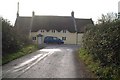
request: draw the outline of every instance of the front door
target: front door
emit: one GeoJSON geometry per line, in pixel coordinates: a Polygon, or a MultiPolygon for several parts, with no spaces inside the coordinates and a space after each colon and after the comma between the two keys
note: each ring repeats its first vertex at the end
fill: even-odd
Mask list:
{"type": "Polygon", "coordinates": [[[38,37],[38,44],[42,44],[42,37],[38,37]]]}

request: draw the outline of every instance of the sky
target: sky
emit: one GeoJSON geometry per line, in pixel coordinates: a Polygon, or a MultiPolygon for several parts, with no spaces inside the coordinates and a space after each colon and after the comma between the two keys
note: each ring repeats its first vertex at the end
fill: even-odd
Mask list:
{"type": "Polygon", "coordinates": [[[43,15],[60,16],[71,16],[71,12],[74,11],[74,14],[75,18],[92,18],[92,19],[95,23],[99,17],[100,18],[102,14],[105,14],[111,12],[118,13],[118,3],[120,0],[0,0],[0,16],[4,18],[9,20],[14,26],[14,23],[16,19],[17,8],[17,4],[19,1],[19,15],[22,16],[32,16],[32,11],[36,12],[35,13],[35,15],[43,15]]]}

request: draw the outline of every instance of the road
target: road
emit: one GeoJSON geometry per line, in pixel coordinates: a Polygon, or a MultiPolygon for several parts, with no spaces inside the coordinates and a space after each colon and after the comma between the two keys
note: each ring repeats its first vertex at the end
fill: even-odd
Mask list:
{"type": "Polygon", "coordinates": [[[82,61],[78,60],[77,55],[76,57],[76,52],[79,48],[79,46],[77,45],[49,45],[43,49],[39,50],[28,55],[24,56],[9,63],[4,65],[2,68],[3,71],[2,76],[4,78],[92,78],[93,76],[87,69],[83,63],[82,61]]]}

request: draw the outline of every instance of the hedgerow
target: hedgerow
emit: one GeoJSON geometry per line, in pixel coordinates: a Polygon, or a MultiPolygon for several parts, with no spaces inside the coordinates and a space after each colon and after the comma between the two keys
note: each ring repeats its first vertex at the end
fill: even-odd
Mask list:
{"type": "Polygon", "coordinates": [[[83,37],[83,47],[87,52],[88,54],[92,55],[94,61],[100,61],[100,67],[104,68],[109,67],[108,71],[107,69],[107,74],[102,73],[103,75],[101,76],[106,77],[120,76],[120,21],[118,20],[119,21],[107,22],[103,24],[99,24],[94,26],[89,26],[89,27],[86,31],[83,37]]]}

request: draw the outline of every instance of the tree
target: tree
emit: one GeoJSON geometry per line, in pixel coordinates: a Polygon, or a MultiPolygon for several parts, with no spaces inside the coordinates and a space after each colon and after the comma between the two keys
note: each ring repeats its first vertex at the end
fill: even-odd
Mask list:
{"type": "Polygon", "coordinates": [[[112,13],[107,13],[105,16],[103,13],[100,19],[98,19],[98,24],[103,23],[103,24],[107,22],[109,23],[113,21],[116,21],[118,17],[117,18],[117,13],[116,13],[110,12],[112,13]]]}
{"type": "Polygon", "coordinates": [[[20,48],[20,44],[18,39],[16,35],[17,34],[14,29],[14,27],[9,23],[11,22],[6,19],[2,18],[1,17],[2,23],[2,50],[3,56],[6,54],[11,53],[16,51],[20,48]]]}
{"type": "MultiPolygon", "coordinates": [[[[107,21],[105,16],[103,14],[102,20],[103,18],[103,23],[95,25],[96,26],[90,26],[89,29],[85,29],[88,30],[84,33],[83,40],[83,47],[87,52],[88,54],[92,55],[93,60],[96,62],[96,61],[99,62],[100,65],[99,66],[105,69],[109,69],[105,72],[104,70],[103,72],[100,70],[101,71],[96,74],[103,76],[104,77],[113,78],[113,77],[117,79],[115,76],[120,76],[120,20],[114,20],[110,22],[111,21],[107,21]]],[[[111,18],[110,20],[112,20],[111,18]]]]}

